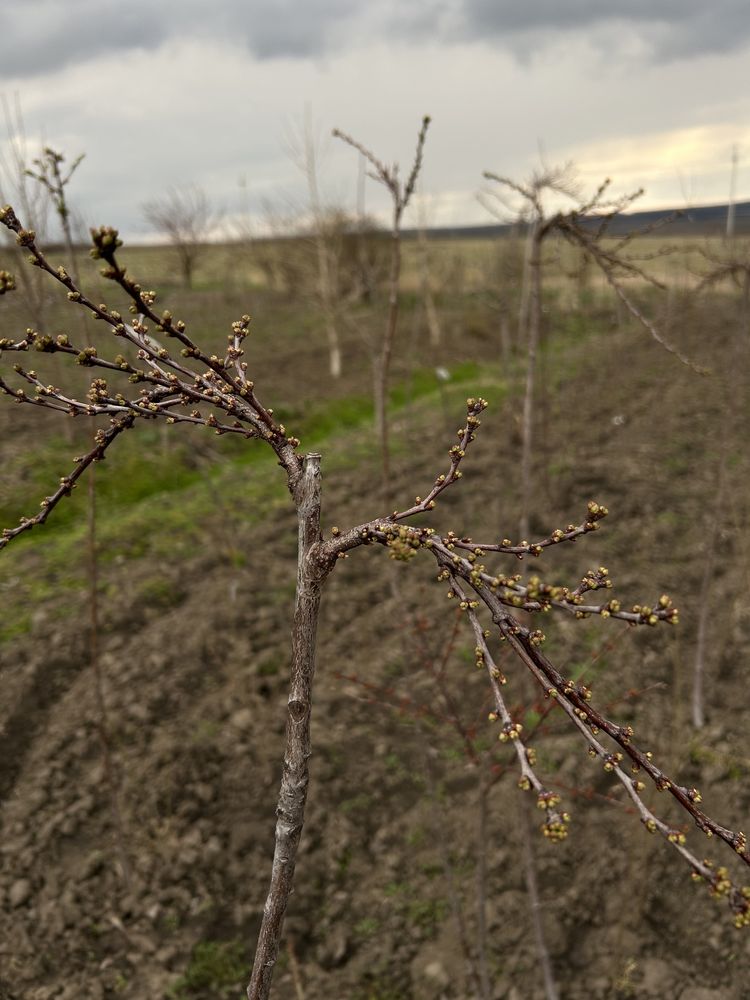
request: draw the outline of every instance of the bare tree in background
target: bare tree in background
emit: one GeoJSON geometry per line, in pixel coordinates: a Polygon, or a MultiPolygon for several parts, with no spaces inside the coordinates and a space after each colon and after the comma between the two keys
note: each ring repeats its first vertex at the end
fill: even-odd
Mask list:
{"type": "Polygon", "coordinates": [[[746,350],[750,345],[750,242],[735,239],[727,240],[720,249],[711,246],[701,247],[701,253],[708,266],[708,270],[702,275],[696,290],[701,291],[719,286],[730,282],[739,293],[738,306],[738,322],[740,329],[740,345],[743,341],[746,350]]]}
{"type": "Polygon", "coordinates": [[[335,238],[330,222],[331,213],[325,209],[321,199],[318,176],[318,152],[310,107],[306,106],[298,163],[305,176],[308,192],[311,223],[311,236],[314,244],[316,261],[316,291],[317,307],[324,321],[329,354],[329,373],[334,379],[342,375],[342,359],[339,327],[340,323],[339,313],[340,303],[337,275],[338,256],[333,242],[335,238]]]}
{"type": "Polygon", "coordinates": [[[48,193],[61,225],[71,275],[76,281],[76,257],[71,218],[71,211],[66,194],[66,189],[86,154],[80,154],[67,166],[64,154],[46,145],[39,157],[33,160],[34,169],[26,169],[27,175],[36,181],[48,193]]]}
{"type": "MultiPolygon", "coordinates": [[[[732,422],[734,408],[748,406],[737,375],[746,369],[750,344],[750,244],[734,238],[733,219],[731,234],[728,220],[728,237],[720,248],[706,246],[700,250],[709,268],[699,281],[696,289],[699,293],[730,282],[738,294],[737,324],[739,328],[733,339],[733,363],[728,366],[728,382],[723,393],[724,407],[723,420],[728,424],[732,422]]],[[[706,722],[705,701],[706,670],[715,643],[710,642],[718,545],[723,523],[720,513],[724,508],[727,496],[728,462],[728,440],[722,435],[713,477],[717,487],[713,502],[706,512],[705,541],[701,556],[703,564],[699,602],[696,643],[694,652],[691,714],[693,727],[700,730],[706,722]]],[[[741,538],[747,532],[738,532],[741,538]]]]}
{"type": "Polygon", "coordinates": [[[388,284],[388,310],[383,338],[374,362],[374,387],[375,421],[380,447],[382,494],[387,505],[390,501],[390,481],[391,477],[388,410],[388,388],[390,367],[398,321],[401,267],[401,230],[403,214],[413,195],[421,168],[425,142],[431,118],[425,115],[418,135],[415,156],[410,172],[405,183],[400,179],[398,163],[389,166],[379,159],[366,147],[344,132],[335,128],[333,135],[357,150],[373,170],[372,177],[389,190],[392,204],[391,233],[391,260],[388,284]]]}
{"type": "Polygon", "coordinates": [[[438,348],[442,339],[442,332],[440,320],[435,300],[433,271],[434,265],[429,245],[427,232],[429,225],[429,205],[424,195],[420,195],[417,201],[417,244],[419,259],[419,279],[423,310],[431,347],[438,348]]]}
{"type": "MultiPolygon", "coordinates": [[[[19,96],[15,94],[12,100],[0,94],[6,135],[6,153],[0,157],[0,201],[11,201],[20,206],[29,227],[39,234],[45,236],[50,204],[49,192],[43,187],[31,183],[28,171],[32,158],[19,96]]],[[[18,273],[19,292],[23,297],[25,308],[34,324],[40,328],[44,325],[46,286],[40,273],[20,266],[18,273]]],[[[9,245],[20,258],[24,251],[10,240],[9,245]]]]}
{"type": "MultiPolygon", "coordinates": [[[[526,346],[526,369],[522,421],[520,538],[529,538],[529,521],[532,490],[531,467],[533,455],[533,434],[537,357],[542,329],[543,289],[543,242],[553,231],[545,205],[545,195],[552,193],[571,199],[576,198],[578,190],[571,164],[554,167],[544,166],[533,172],[527,183],[519,183],[507,177],[485,172],[484,177],[508,192],[521,198],[520,216],[526,222],[526,241],[519,313],[519,341],[526,346]]],[[[507,209],[503,196],[495,189],[490,189],[482,199],[483,203],[494,215],[498,216],[497,205],[507,209]]]]}
{"type": "MultiPolygon", "coordinates": [[[[102,755],[103,776],[110,805],[120,876],[126,885],[130,882],[131,871],[126,842],[121,801],[121,783],[113,749],[105,695],[104,674],[100,655],[99,586],[99,562],[96,525],[96,475],[92,466],[87,485],[87,547],[86,569],[88,588],[89,620],[88,639],[89,663],[93,675],[96,710],[96,724],[102,755]]],[[[71,207],[68,198],[67,189],[85,154],[80,154],[68,165],[64,154],[48,146],[33,161],[34,168],[25,172],[48,194],[60,222],[67,258],[67,270],[74,283],[78,282],[71,207]]],[[[71,421],[65,421],[64,425],[71,441],[73,429],[71,421]]],[[[85,332],[88,317],[82,312],[80,318],[85,332]]]]}
{"type": "MultiPolygon", "coordinates": [[[[521,489],[520,536],[528,538],[530,510],[533,492],[532,476],[534,408],[537,354],[541,335],[543,282],[543,242],[552,235],[559,234],[598,268],[622,305],[662,348],[699,374],[706,373],[663,336],[654,321],[645,314],[625,287],[623,279],[635,277],[655,288],[664,289],[665,285],[646,270],[642,261],[651,259],[655,255],[635,256],[628,251],[632,242],[673,221],[675,215],[669,215],[645,227],[618,235],[611,235],[611,226],[644,192],[640,190],[614,198],[607,198],[611,181],[607,177],[589,199],[582,199],[570,164],[563,167],[543,169],[533,174],[529,182],[522,184],[490,172],[485,172],[484,177],[521,198],[521,214],[528,218],[527,247],[519,326],[527,344],[527,362],[522,424],[521,489]],[[554,193],[578,202],[571,211],[546,214],[543,199],[544,192],[554,193]]],[[[484,200],[485,206],[494,207],[491,198],[504,205],[503,196],[492,190],[484,200]]],[[[658,256],[671,252],[670,247],[657,251],[658,256]]]]}
{"type": "Polygon", "coordinates": [[[145,203],[142,210],[145,218],[158,232],[163,233],[176,252],[184,285],[188,289],[192,288],[195,268],[214,227],[219,220],[221,214],[213,209],[204,190],[195,184],[181,188],[172,188],[162,197],[153,199],[145,203]]]}
{"type": "MultiPolygon", "coordinates": [[[[344,330],[352,327],[351,309],[354,305],[370,300],[376,283],[381,276],[378,231],[378,225],[364,213],[364,207],[358,204],[356,216],[346,209],[325,199],[321,190],[319,165],[323,151],[321,137],[317,134],[309,104],[298,128],[291,131],[287,141],[289,155],[305,179],[308,203],[300,214],[303,219],[292,217],[292,232],[303,237],[307,247],[312,249],[313,267],[305,266],[304,280],[297,283],[305,292],[323,322],[329,357],[329,375],[339,379],[343,370],[342,337],[344,330]]],[[[294,254],[295,247],[286,247],[285,255],[294,254]]]]}

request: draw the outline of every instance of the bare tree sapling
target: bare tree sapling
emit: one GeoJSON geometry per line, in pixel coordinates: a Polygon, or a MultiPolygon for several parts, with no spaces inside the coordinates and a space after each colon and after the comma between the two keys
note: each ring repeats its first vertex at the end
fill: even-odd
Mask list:
{"type": "MultiPolygon", "coordinates": [[[[696,365],[662,334],[654,321],[645,314],[625,288],[623,278],[636,277],[653,287],[664,289],[664,284],[648,272],[638,258],[627,253],[632,241],[672,221],[675,215],[667,216],[646,227],[613,237],[610,233],[611,224],[644,193],[640,190],[612,199],[606,198],[611,182],[607,177],[590,198],[581,200],[571,165],[560,167],[545,167],[533,173],[529,181],[523,184],[491,172],[484,172],[485,179],[494,182],[501,191],[508,191],[521,198],[521,217],[528,219],[527,240],[519,324],[521,336],[525,340],[527,353],[522,421],[521,476],[521,511],[519,531],[522,539],[528,538],[532,498],[535,494],[532,478],[537,356],[541,337],[543,305],[543,247],[546,239],[558,234],[597,267],[625,309],[663,348],[700,375],[706,371],[696,365]],[[544,202],[544,193],[552,193],[577,202],[571,211],[548,212],[544,202]]],[[[496,203],[505,204],[502,195],[495,190],[485,193],[484,204],[497,215],[496,203]]]]}
{"type": "Polygon", "coordinates": [[[400,179],[398,164],[389,166],[379,159],[367,148],[347,134],[337,129],[332,133],[358,151],[373,170],[371,176],[384,186],[390,194],[392,206],[391,225],[391,259],[388,283],[388,308],[384,334],[374,362],[374,387],[375,421],[380,447],[382,488],[383,499],[387,506],[391,501],[391,472],[388,409],[388,390],[390,369],[398,321],[401,267],[401,231],[403,215],[415,191],[418,177],[421,169],[425,142],[430,122],[429,116],[424,116],[418,137],[415,156],[410,172],[405,182],[400,179]]]}

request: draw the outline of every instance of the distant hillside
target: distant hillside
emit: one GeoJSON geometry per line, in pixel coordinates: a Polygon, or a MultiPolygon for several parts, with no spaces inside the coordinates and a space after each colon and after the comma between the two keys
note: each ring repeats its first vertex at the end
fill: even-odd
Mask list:
{"type": "MultiPolygon", "coordinates": [[[[675,219],[659,230],[662,234],[667,228],[672,235],[688,236],[709,235],[721,235],[725,232],[728,205],[717,205],[693,207],[686,209],[667,209],[626,213],[614,220],[608,232],[615,235],[650,226],[669,215],[679,213],[675,219]]],[[[517,223],[472,226],[434,227],[429,229],[428,236],[433,239],[478,239],[510,234],[519,227],[517,223]]],[[[735,232],[739,235],[750,235],[750,201],[735,204],[735,232]]],[[[417,230],[405,230],[404,238],[416,238],[417,230]]],[[[596,217],[591,217],[591,224],[596,223],[596,217]]]]}

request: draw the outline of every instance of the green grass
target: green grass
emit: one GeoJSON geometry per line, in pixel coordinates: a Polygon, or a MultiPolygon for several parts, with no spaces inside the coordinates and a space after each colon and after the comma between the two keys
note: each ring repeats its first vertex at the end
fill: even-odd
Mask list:
{"type": "Polygon", "coordinates": [[[360,940],[366,940],[375,936],[380,928],[380,921],[374,917],[365,917],[356,923],[354,927],[354,935],[360,940]]]}
{"type": "Polygon", "coordinates": [[[190,963],[186,971],[172,987],[169,993],[177,1000],[188,1000],[193,997],[227,997],[240,987],[247,975],[248,967],[244,946],[237,940],[226,942],[205,941],[197,944],[192,954],[190,963]]]}
{"type": "MultiPolygon", "coordinates": [[[[110,459],[96,466],[97,515],[97,542],[102,565],[145,559],[175,565],[195,551],[216,545],[227,559],[240,558],[235,537],[216,529],[217,523],[242,511],[242,535],[274,510],[289,504],[285,480],[272,453],[255,442],[217,440],[217,459],[197,468],[188,444],[179,442],[164,456],[159,431],[150,426],[129,431],[114,447],[110,459]]],[[[86,499],[84,486],[57,506],[46,524],[15,540],[1,555],[0,584],[4,591],[0,638],[6,641],[28,632],[32,620],[28,608],[42,606],[57,615],[76,606],[85,583],[86,499]]],[[[360,460],[372,460],[372,399],[355,396],[315,406],[289,426],[303,437],[302,448],[318,448],[326,454],[326,469],[333,474],[360,460]]],[[[11,525],[34,508],[69,467],[70,446],[58,438],[45,441],[31,454],[21,456],[18,495],[7,486],[0,496],[0,524],[11,525]]],[[[447,404],[459,415],[467,393],[500,396],[504,390],[496,374],[471,363],[456,367],[444,391],[447,404]]],[[[437,410],[440,404],[434,371],[416,371],[408,384],[395,384],[391,396],[394,419],[410,404],[437,410]]],[[[143,580],[143,597],[165,607],[178,603],[182,596],[155,571],[143,580]]],[[[395,455],[407,446],[394,440],[395,455]]]]}
{"type": "MultiPolygon", "coordinates": [[[[147,560],[172,566],[212,544],[223,558],[238,564],[244,557],[234,529],[222,529],[222,523],[240,524],[243,538],[272,511],[289,504],[284,477],[279,473],[274,456],[260,444],[232,437],[181,436],[178,429],[169,435],[166,452],[160,426],[146,423],[123,435],[106,461],[96,466],[97,538],[102,565],[147,560]],[[195,455],[198,441],[203,457],[195,455]]],[[[15,540],[0,561],[0,596],[3,600],[0,640],[9,641],[30,631],[33,608],[43,607],[47,615],[62,616],[77,608],[85,584],[86,518],[85,485],[59,504],[45,525],[15,540]]],[[[301,449],[323,451],[329,475],[344,471],[356,463],[374,460],[373,403],[370,395],[355,394],[314,403],[276,406],[276,414],[302,442],[301,449]]],[[[468,362],[452,365],[450,381],[439,385],[433,367],[418,368],[390,387],[391,414],[394,423],[418,410],[445,417],[445,413],[461,415],[466,395],[485,395],[497,407],[523,369],[523,360],[518,358],[501,379],[500,366],[468,362]]],[[[60,476],[70,471],[73,452],[85,450],[58,437],[38,437],[33,447],[13,458],[13,472],[0,487],[0,525],[11,525],[34,511],[41,498],[52,491],[60,476]]],[[[582,343],[596,331],[575,317],[564,320],[549,339],[545,352],[557,379],[574,370],[582,343]]],[[[183,596],[157,568],[142,580],[142,598],[163,607],[177,605],[183,596]]],[[[393,456],[404,455],[408,446],[400,434],[392,435],[393,456]]]]}
{"type": "Polygon", "coordinates": [[[6,618],[5,612],[0,620],[0,643],[9,642],[27,633],[31,630],[32,622],[32,616],[28,613],[21,613],[11,617],[6,618]]]}

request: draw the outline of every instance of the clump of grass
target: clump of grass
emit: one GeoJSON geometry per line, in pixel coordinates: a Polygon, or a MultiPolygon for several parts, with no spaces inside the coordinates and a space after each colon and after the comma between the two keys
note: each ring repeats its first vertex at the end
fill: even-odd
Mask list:
{"type": "Polygon", "coordinates": [[[174,1000],[192,1000],[196,997],[229,997],[242,987],[243,982],[247,975],[248,966],[243,945],[236,940],[225,942],[206,941],[198,943],[193,951],[187,970],[171,988],[170,992],[174,1000]]]}

